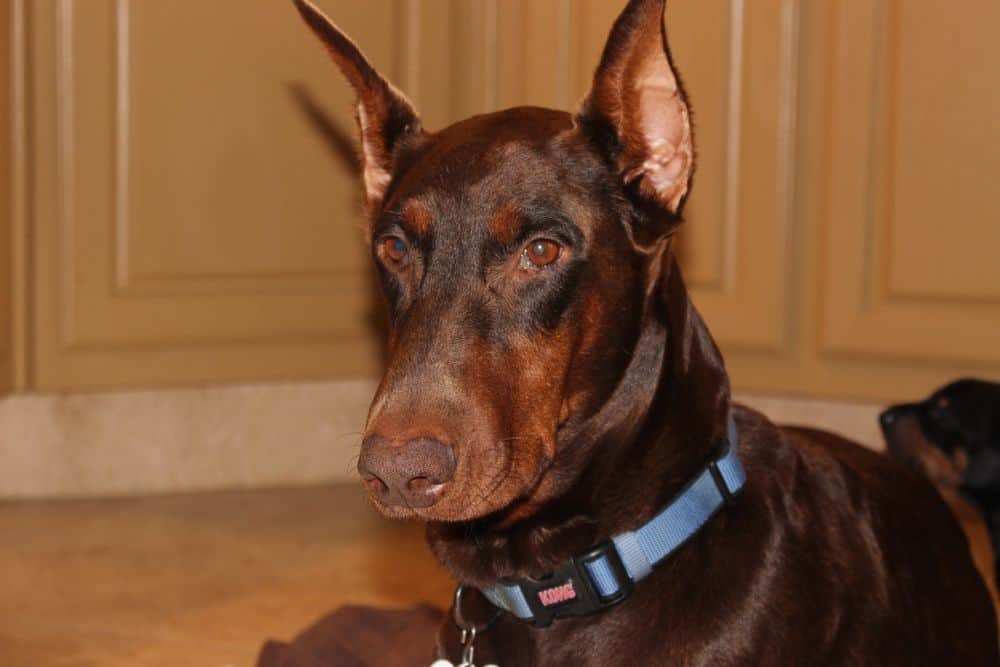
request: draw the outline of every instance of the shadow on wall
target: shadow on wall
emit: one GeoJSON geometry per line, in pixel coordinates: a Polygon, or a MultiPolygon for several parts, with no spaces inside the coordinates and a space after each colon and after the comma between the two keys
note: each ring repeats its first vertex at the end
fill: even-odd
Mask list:
{"type": "MultiPolygon", "coordinates": [[[[349,131],[339,125],[330,112],[320,104],[307,86],[299,82],[289,82],[287,86],[287,91],[293,102],[327,150],[341,171],[351,174],[355,183],[355,207],[362,219],[364,215],[364,207],[362,197],[361,170],[362,166],[358,152],[357,139],[353,130],[349,131]]],[[[387,360],[387,350],[384,344],[388,335],[388,325],[377,276],[373,266],[369,263],[366,274],[370,297],[369,301],[370,305],[365,319],[372,338],[383,343],[381,347],[380,365],[384,367],[387,360]]]]}

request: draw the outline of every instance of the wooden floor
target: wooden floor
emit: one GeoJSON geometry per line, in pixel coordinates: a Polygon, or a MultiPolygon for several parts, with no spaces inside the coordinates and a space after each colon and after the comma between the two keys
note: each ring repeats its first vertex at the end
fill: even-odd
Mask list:
{"type": "MultiPolygon", "coordinates": [[[[196,667],[251,666],[265,638],[289,639],[335,606],[348,602],[404,607],[424,600],[445,607],[454,585],[430,557],[418,526],[383,520],[366,505],[359,485],[342,487],[201,494],[184,496],[97,501],[0,503],[0,667],[196,667]]],[[[991,555],[985,529],[970,510],[957,507],[985,569],[990,567],[991,555]]]]}
{"type": "Polygon", "coordinates": [[[417,526],[381,520],[364,502],[359,486],[336,488],[255,491],[122,500],[0,504],[0,664],[4,667],[116,667],[251,666],[265,638],[289,639],[331,609],[347,601],[403,607],[423,600],[445,606],[453,585],[429,555],[417,526]]]}

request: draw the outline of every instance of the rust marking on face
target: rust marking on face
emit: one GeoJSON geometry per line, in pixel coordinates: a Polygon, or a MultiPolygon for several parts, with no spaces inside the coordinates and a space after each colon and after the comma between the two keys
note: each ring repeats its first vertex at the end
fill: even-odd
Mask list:
{"type": "Polygon", "coordinates": [[[480,437],[464,437],[458,447],[459,475],[477,482],[459,491],[437,510],[454,518],[493,512],[508,506],[519,498],[529,497],[555,455],[555,443],[565,378],[574,338],[569,324],[554,331],[512,335],[499,345],[494,341],[478,338],[468,341],[467,363],[463,366],[461,384],[465,388],[468,404],[474,408],[463,422],[465,428],[477,433],[480,437]]]}
{"type": "Polygon", "coordinates": [[[491,234],[500,242],[506,244],[512,243],[517,237],[522,227],[522,214],[520,209],[515,203],[509,203],[500,207],[491,218],[488,224],[491,234]]]}
{"type": "Polygon", "coordinates": [[[407,202],[403,208],[402,213],[402,225],[414,234],[418,236],[425,236],[429,233],[433,220],[430,210],[419,200],[414,199],[407,202]]]}
{"type": "Polygon", "coordinates": [[[950,457],[953,464],[960,477],[964,479],[967,470],[969,465],[969,457],[967,453],[964,449],[959,448],[954,451],[950,457]]]}

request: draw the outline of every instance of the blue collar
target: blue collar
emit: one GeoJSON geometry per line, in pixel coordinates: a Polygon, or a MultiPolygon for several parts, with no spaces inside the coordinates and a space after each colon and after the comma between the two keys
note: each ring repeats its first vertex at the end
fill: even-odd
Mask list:
{"type": "Polygon", "coordinates": [[[737,455],[737,429],[731,413],[728,418],[728,439],[722,456],[709,462],[687,487],[653,518],[636,530],[619,534],[587,553],[572,559],[548,576],[541,579],[505,580],[481,591],[493,605],[537,627],[545,627],[555,619],[593,614],[616,605],[629,596],[635,583],[649,575],[653,567],[676,551],[701,529],[707,522],[743,488],[747,477],[737,455]]]}

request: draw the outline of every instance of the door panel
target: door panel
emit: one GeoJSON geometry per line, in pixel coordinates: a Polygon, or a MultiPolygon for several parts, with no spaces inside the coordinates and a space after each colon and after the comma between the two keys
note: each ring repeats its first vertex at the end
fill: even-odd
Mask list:
{"type": "Polygon", "coordinates": [[[911,3],[888,0],[874,3],[838,4],[831,137],[831,189],[828,209],[823,340],[830,354],[880,358],[922,363],[979,363],[995,367],[1000,363],[1000,265],[993,256],[1000,239],[994,180],[1000,171],[1000,126],[996,123],[1000,106],[1000,46],[994,38],[1000,28],[1000,6],[987,0],[977,1],[955,13],[946,2],[911,3]]]}
{"type": "Polygon", "coordinates": [[[691,283],[693,297],[726,352],[753,351],[773,353],[785,349],[790,315],[786,293],[790,267],[789,222],[793,192],[795,106],[798,3],[793,0],[778,2],[673,3],[677,16],[668,12],[676,59],[690,87],[701,160],[687,213],[688,225],[680,231],[680,254],[691,283]],[[708,15],[708,7],[715,7],[714,15],[708,15]],[[689,74],[684,63],[691,63],[689,74]]]}
{"type": "MultiPolygon", "coordinates": [[[[170,3],[59,0],[32,3],[37,243],[35,385],[40,388],[275,378],[373,372],[379,349],[371,323],[378,318],[359,221],[359,189],[351,161],[330,151],[308,110],[329,113],[346,146],[354,139],[351,92],[288,3],[184,0],[170,3]]],[[[338,21],[361,42],[376,65],[392,73],[397,55],[395,2],[385,1],[338,5],[338,21]]]]}
{"type": "Polygon", "coordinates": [[[981,76],[1000,70],[1000,54],[991,43],[980,40],[973,22],[993,20],[987,11],[965,14],[941,3],[803,3],[801,8],[795,192],[788,291],[789,308],[794,314],[787,349],[773,355],[724,350],[735,385],[743,390],[897,402],[920,398],[944,383],[966,374],[1000,380],[1000,368],[995,351],[996,303],[981,296],[1000,285],[994,265],[980,263],[963,271],[987,271],[983,277],[957,271],[959,244],[992,245],[997,229],[987,207],[976,211],[965,205],[987,189],[954,189],[948,207],[965,210],[939,225],[919,174],[932,174],[946,154],[963,180],[997,149],[995,130],[981,124],[982,149],[959,152],[949,135],[968,131],[955,128],[964,107],[982,106],[985,116],[1000,117],[994,86],[982,91],[981,76]],[[908,78],[918,90],[925,78],[935,79],[921,98],[903,99],[900,82],[908,78]],[[890,47],[911,29],[908,20],[925,23],[911,47],[890,47]],[[894,65],[895,83],[877,70],[905,52],[912,54],[894,65]],[[920,43],[934,47],[922,57],[940,61],[932,69],[915,59],[920,43]],[[928,95],[955,105],[951,113],[940,117],[928,95]],[[915,203],[904,215],[891,209],[906,199],[915,203]],[[922,153],[921,141],[937,146],[934,159],[922,153]],[[904,136],[905,127],[922,127],[923,136],[904,136]],[[968,40],[968,45],[955,49],[947,43],[968,40]],[[895,107],[883,101],[895,97],[895,107]]]}

